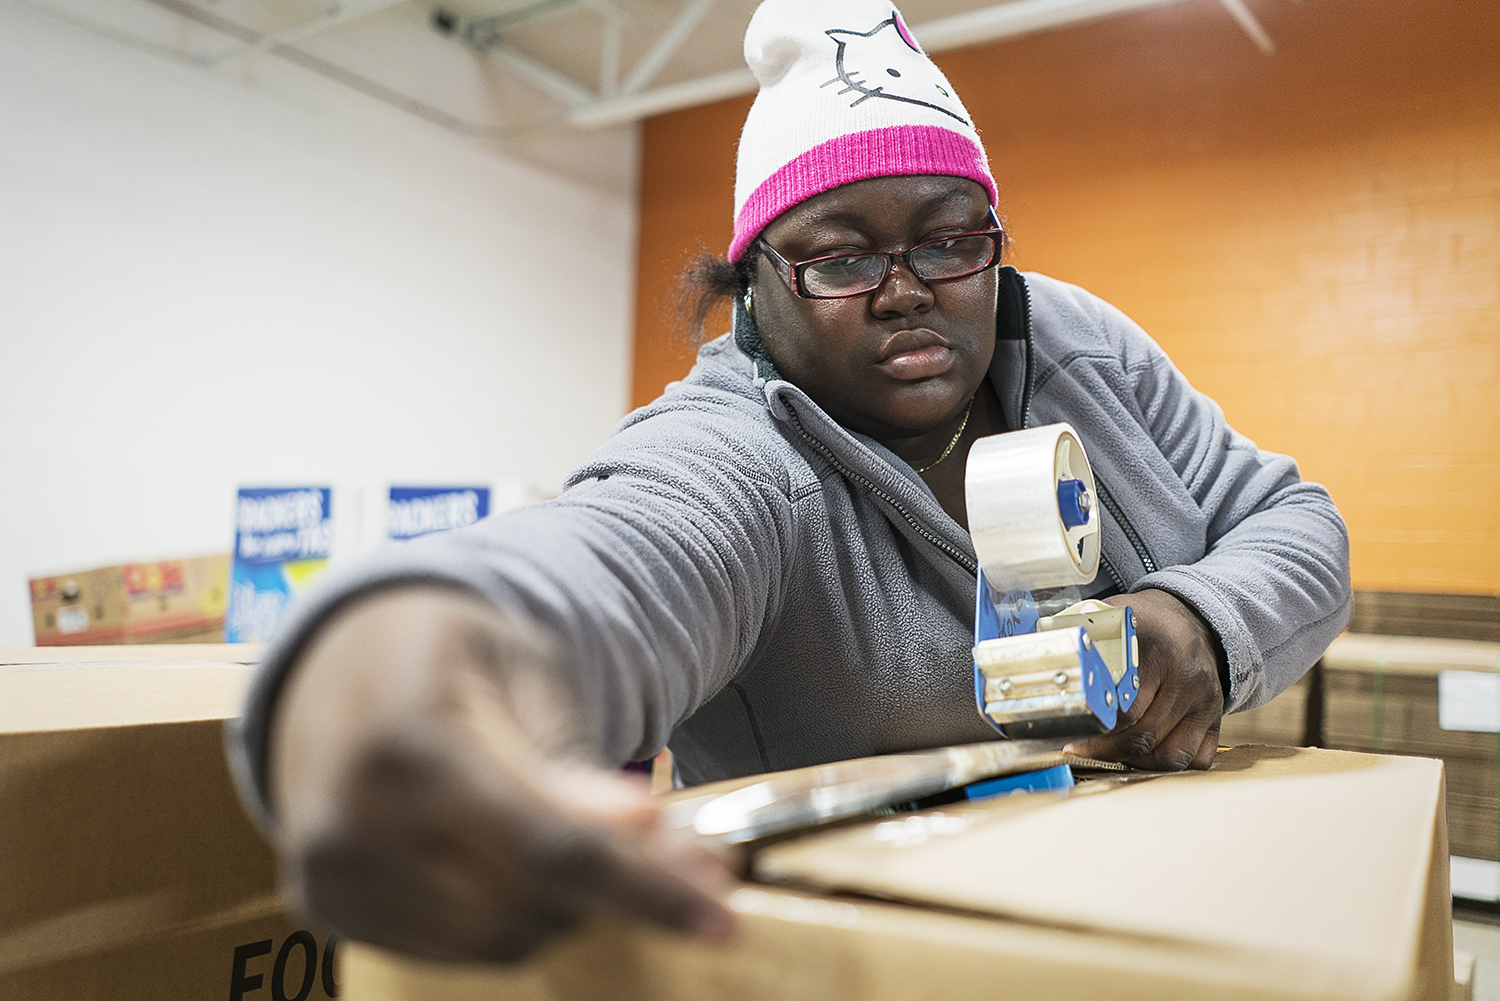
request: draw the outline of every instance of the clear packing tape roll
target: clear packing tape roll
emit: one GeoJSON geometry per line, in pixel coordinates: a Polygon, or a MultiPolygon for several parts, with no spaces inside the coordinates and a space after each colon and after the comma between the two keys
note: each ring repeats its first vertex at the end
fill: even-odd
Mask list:
{"type": "Polygon", "coordinates": [[[1066,590],[1091,583],[1097,575],[1101,553],[1100,517],[1095,503],[1096,484],[1081,441],[1070,425],[1060,423],[981,439],[971,447],[966,474],[966,499],[970,528],[980,565],[976,585],[974,666],[976,699],[980,713],[1005,736],[1038,738],[1105,732],[1115,727],[1119,714],[1132,706],[1139,687],[1137,642],[1132,611],[1095,601],[1078,602],[1054,614],[1042,614],[1035,591],[1066,590]]]}
{"type": "Polygon", "coordinates": [[[966,474],[966,498],[969,527],[982,570],[993,588],[1001,592],[1083,585],[1094,581],[1100,561],[1100,521],[1094,504],[1095,482],[1083,445],[1069,424],[1060,423],[980,439],[970,449],[966,474]]]}

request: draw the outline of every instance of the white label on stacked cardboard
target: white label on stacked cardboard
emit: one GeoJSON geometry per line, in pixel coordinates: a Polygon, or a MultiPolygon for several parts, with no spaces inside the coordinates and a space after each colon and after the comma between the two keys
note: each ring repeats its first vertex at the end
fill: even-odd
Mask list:
{"type": "Polygon", "coordinates": [[[1484,672],[1452,670],[1440,672],[1438,678],[1439,725],[1443,730],[1479,732],[1500,732],[1500,675],[1484,672]]]}
{"type": "Polygon", "coordinates": [[[1500,863],[1486,859],[1476,859],[1458,856],[1450,856],[1450,886],[1453,897],[1485,901],[1500,901],[1500,863]]]}

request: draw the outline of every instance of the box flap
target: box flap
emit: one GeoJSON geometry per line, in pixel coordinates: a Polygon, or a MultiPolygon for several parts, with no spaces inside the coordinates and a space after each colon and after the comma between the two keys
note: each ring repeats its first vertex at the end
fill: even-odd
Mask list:
{"type": "Polygon", "coordinates": [[[92,645],[0,648],[0,667],[8,665],[34,665],[77,662],[142,661],[164,662],[169,661],[195,660],[245,664],[257,664],[265,652],[266,644],[229,644],[204,643],[196,644],[92,645]]]}
{"type": "Polygon", "coordinates": [[[0,734],[105,727],[237,717],[254,669],[238,663],[182,660],[152,664],[115,661],[0,667],[0,734]]]}
{"type": "Polygon", "coordinates": [[[1304,968],[1307,975],[1341,984],[1343,997],[1401,996],[1415,972],[1436,825],[1443,802],[1442,764],[1428,759],[1372,756],[1333,751],[1248,746],[1224,751],[1212,771],[1080,784],[1071,796],[1041,793],[978,804],[964,804],[810,835],[764,848],[753,862],[756,878],[825,891],[850,892],[929,906],[1264,956],[1268,963],[1304,968]]]}

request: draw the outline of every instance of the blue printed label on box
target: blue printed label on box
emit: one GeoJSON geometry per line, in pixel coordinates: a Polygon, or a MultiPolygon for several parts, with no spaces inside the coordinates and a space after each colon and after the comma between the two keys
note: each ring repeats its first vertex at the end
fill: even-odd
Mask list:
{"type": "Polygon", "coordinates": [[[486,487],[401,487],[391,486],[387,514],[387,536],[393,540],[407,540],[430,534],[466,527],[488,516],[490,504],[490,489],[486,487]]]}
{"type": "Polygon", "coordinates": [[[226,630],[226,642],[263,642],[270,639],[287,603],[324,569],[333,547],[333,523],[331,515],[331,488],[322,487],[295,488],[252,488],[239,490],[236,517],[236,538],[226,630]]]}

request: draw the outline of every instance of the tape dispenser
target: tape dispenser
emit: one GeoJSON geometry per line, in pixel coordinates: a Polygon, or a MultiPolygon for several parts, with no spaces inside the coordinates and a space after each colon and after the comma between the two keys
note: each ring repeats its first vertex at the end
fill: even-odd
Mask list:
{"type": "Polygon", "coordinates": [[[1060,423],[980,439],[970,449],[966,471],[966,501],[970,530],[979,559],[973,652],[975,692],[981,714],[1007,738],[1028,738],[1085,735],[1110,731],[1138,695],[1138,644],[1132,610],[1090,600],[1076,602],[1053,614],[1041,614],[1095,579],[1100,561],[1100,521],[1094,477],[1082,444],[1071,425],[1060,423]]]}

